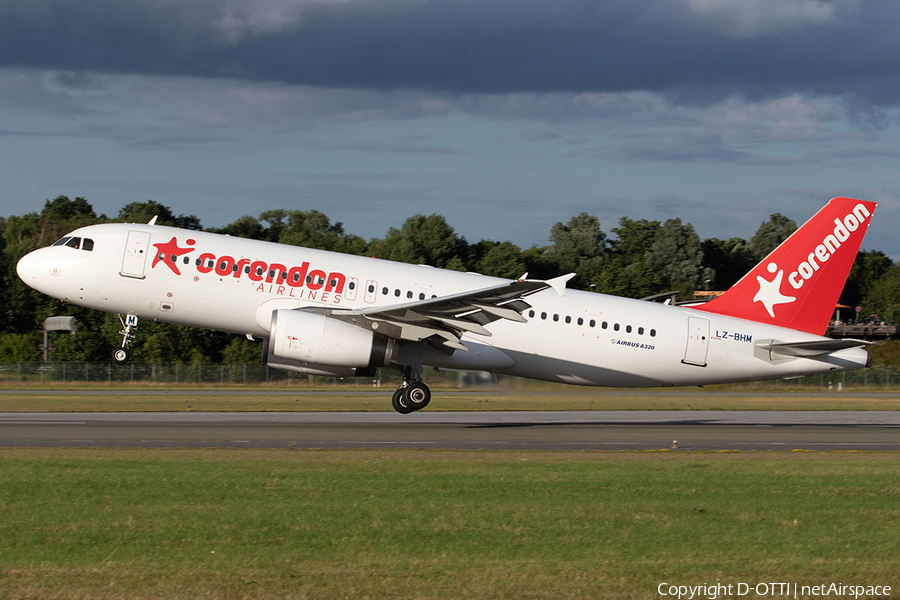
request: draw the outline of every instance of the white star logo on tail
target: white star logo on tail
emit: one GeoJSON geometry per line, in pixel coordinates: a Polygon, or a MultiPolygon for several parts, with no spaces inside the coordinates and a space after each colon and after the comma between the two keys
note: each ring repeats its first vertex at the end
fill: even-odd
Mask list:
{"type": "MultiPolygon", "coordinates": [[[[762,302],[769,313],[770,317],[774,318],[775,316],[773,309],[775,305],[788,303],[796,301],[795,297],[784,296],[780,291],[784,271],[780,270],[772,281],[768,281],[761,276],[757,276],[760,287],[758,292],[752,301],[757,302],[762,302]]],[[[767,269],[770,273],[774,273],[778,268],[775,263],[769,263],[767,269]]]]}

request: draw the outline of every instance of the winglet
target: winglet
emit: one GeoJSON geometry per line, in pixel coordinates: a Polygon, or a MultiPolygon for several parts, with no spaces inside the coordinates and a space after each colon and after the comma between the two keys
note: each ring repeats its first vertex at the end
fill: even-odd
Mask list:
{"type": "Polygon", "coordinates": [[[551,279],[545,281],[551,287],[561,296],[565,296],[566,283],[571,279],[576,276],[574,272],[551,279]]]}
{"type": "Polygon", "coordinates": [[[148,223],[148,225],[152,225],[151,226],[155,225],[158,218],[158,215],[154,215],[148,223]]]}

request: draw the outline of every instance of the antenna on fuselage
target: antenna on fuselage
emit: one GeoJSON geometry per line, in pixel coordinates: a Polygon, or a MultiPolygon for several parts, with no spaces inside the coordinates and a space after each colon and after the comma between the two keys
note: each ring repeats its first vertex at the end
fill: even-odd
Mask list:
{"type": "Polygon", "coordinates": [[[148,225],[155,225],[158,217],[158,215],[155,215],[148,223],[148,225]]]}

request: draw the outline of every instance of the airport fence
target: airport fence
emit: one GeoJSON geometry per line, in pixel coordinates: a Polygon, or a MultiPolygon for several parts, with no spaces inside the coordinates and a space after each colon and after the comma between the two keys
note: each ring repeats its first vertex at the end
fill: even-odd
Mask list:
{"type": "MultiPolygon", "coordinates": [[[[214,385],[337,386],[346,385],[379,387],[397,385],[401,379],[399,373],[392,369],[379,369],[376,376],[349,378],[304,375],[273,368],[263,364],[177,363],[164,363],[160,364],[133,362],[121,365],[110,362],[61,362],[57,363],[14,363],[0,364],[0,385],[18,383],[49,384],[74,384],[121,383],[183,385],[214,385]]],[[[864,388],[874,390],[900,386],[900,367],[876,366],[868,369],[795,378],[760,381],[734,385],[744,387],[815,388],[838,391],[848,388],[864,388]]],[[[428,368],[422,376],[430,386],[462,388],[484,386],[499,383],[512,387],[522,387],[525,380],[479,372],[434,371],[428,368]]]]}
{"type": "MultiPolygon", "coordinates": [[[[375,376],[346,378],[327,376],[313,376],[276,369],[260,363],[249,364],[191,363],[164,363],[160,364],[131,362],[121,365],[110,362],[62,362],[58,363],[24,363],[0,364],[0,384],[22,383],[65,384],[127,383],[181,385],[196,384],[217,385],[275,385],[279,386],[304,385],[364,385],[376,387],[383,385],[397,386],[401,379],[400,374],[392,369],[379,369],[375,376]]],[[[496,378],[486,373],[436,372],[429,370],[424,377],[429,384],[462,387],[496,382],[496,378]]]]}
{"type": "Polygon", "coordinates": [[[753,387],[758,386],[769,386],[791,388],[825,388],[832,391],[840,391],[846,388],[864,388],[874,390],[900,386],[900,368],[885,366],[874,366],[867,369],[784,379],[778,379],[752,382],[738,385],[753,387]]]}

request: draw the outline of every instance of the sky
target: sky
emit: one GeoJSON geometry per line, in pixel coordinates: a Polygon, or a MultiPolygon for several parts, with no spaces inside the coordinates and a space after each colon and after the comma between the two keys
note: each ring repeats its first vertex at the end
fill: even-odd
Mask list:
{"type": "Polygon", "coordinates": [[[892,0],[288,0],[6,0],[0,4],[0,217],[41,210],[46,198],[86,196],[98,211],[113,216],[127,203],[152,199],[214,227],[271,209],[320,210],[347,231],[368,238],[380,237],[415,214],[441,214],[466,240],[509,240],[523,247],[547,244],[551,226],[584,212],[597,216],[607,232],[623,217],[691,222],[701,238],[749,237],[775,211],[802,223],[834,196],[850,196],[880,203],[863,247],[900,258],[900,125],[900,3],[892,0]]]}

